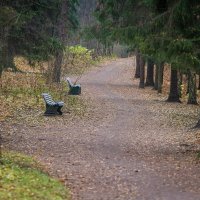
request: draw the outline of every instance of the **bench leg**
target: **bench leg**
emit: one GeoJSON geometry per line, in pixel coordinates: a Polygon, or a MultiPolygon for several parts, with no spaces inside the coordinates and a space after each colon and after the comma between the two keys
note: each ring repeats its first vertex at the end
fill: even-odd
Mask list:
{"type": "Polygon", "coordinates": [[[59,106],[57,110],[57,112],[60,114],[58,115],[62,115],[63,114],[61,110],[62,106],[59,106]]]}
{"type": "Polygon", "coordinates": [[[45,115],[56,115],[57,113],[57,107],[53,106],[46,105],[46,110],[44,114],[45,115]]]}

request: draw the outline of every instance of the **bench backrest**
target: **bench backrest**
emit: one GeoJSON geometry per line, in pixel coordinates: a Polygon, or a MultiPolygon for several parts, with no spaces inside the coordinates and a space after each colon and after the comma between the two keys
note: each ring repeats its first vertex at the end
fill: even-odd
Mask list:
{"type": "Polygon", "coordinates": [[[70,87],[73,87],[74,84],[72,83],[70,78],[69,77],[66,79],[70,87]]]}
{"type": "Polygon", "coordinates": [[[51,95],[50,95],[47,93],[43,93],[42,95],[46,103],[46,104],[51,105],[55,105],[55,103],[52,98],[51,95]]]}

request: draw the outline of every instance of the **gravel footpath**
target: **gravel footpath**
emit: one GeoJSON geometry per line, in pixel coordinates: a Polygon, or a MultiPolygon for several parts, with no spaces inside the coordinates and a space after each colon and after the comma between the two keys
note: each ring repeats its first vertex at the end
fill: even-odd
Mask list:
{"type": "MultiPolygon", "coordinates": [[[[102,67],[96,68],[84,75],[81,80],[83,92],[82,97],[86,99],[90,105],[87,115],[81,119],[75,117],[69,120],[64,124],[57,123],[55,117],[55,123],[47,124],[43,127],[15,127],[15,138],[7,144],[14,149],[36,156],[39,160],[47,166],[50,173],[54,176],[58,177],[72,190],[72,200],[167,200],[200,200],[200,165],[193,153],[190,152],[191,145],[184,140],[192,133],[188,132],[187,127],[182,127],[173,125],[170,120],[173,112],[168,112],[169,110],[182,109],[181,105],[170,104],[163,101],[163,97],[159,97],[150,89],[142,90],[138,88],[138,80],[133,80],[134,74],[133,58],[127,59],[119,59],[106,64],[102,67]]],[[[70,114],[66,114],[62,117],[67,119],[70,114]]],[[[189,106],[187,109],[191,110],[189,106]]]]}

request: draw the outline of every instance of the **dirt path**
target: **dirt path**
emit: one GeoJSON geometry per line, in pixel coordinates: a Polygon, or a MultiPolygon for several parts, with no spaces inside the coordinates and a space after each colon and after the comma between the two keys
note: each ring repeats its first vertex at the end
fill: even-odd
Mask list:
{"type": "Polygon", "coordinates": [[[171,125],[169,117],[166,111],[175,109],[171,103],[171,105],[159,100],[145,91],[139,90],[137,80],[132,80],[134,73],[132,57],[128,59],[120,59],[109,64],[104,67],[92,70],[81,79],[83,91],[82,96],[87,98],[91,105],[89,114],[81,120],[75,119],[68,122],[68,125],[58,125],[55,119],[55,124],[50,124],[44,127],[34,127],[31,129],[18,130],[18,136],[12,143],[12,147],[37,156],[44,163],[49,165],[52,174],[61,178],[65,183],[72,190],[73,200],[144,200],[200,200],[200,166],[191,155],[187,153],[187,144],[184,144],[184,140],[188,133],[185,129],[181,129],[171,125]]]}

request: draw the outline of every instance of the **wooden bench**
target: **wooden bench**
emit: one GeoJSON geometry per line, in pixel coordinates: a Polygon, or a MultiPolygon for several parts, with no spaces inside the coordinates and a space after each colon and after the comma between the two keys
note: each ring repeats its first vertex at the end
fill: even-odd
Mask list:
{"type": "Polygon", "coordinates": [[[80,95],[81,93],[81,85],[80,84],[76,84],[74,85],[71,81],[69,77],[65,80],[67,80],[69,88],[69,95],[80,95]]]}
{"type": "Polygon", "coordinates": [[[47,93],[43,93],[42,95],[46,104],[46,110],[44,114],[47,115],[55,115],[57,114],[62,115],[62,113],[61,108],[62,108],[64,104],[65,103],[61,101],[57,102],[52,99],[51,95],[47,93]]]}

